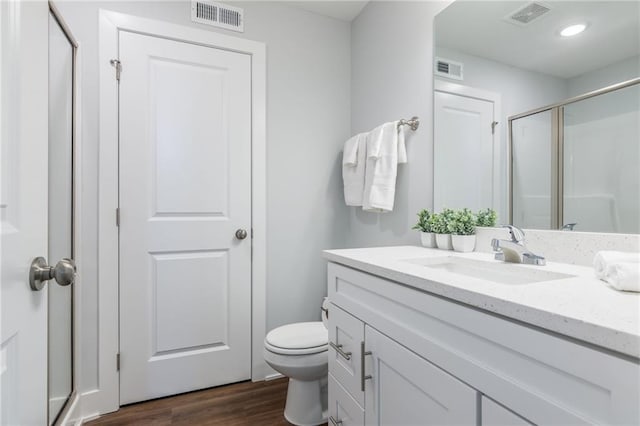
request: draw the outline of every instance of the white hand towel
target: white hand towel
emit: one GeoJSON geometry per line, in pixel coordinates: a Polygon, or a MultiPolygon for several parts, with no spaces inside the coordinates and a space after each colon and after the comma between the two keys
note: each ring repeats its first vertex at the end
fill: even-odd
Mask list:
{"type": "Polygon", "coordinates": [[[640,292],[640,263],[634,262],[619,262],[611,265],[607,270],[607,272],[603,279],[617,290],[635,292],[640,292]]]}
{"type": "Polygon", "coordinates": [[[360,134],[359,134],[352,137],[345,142],[343,150],[343,165],[356,166],[358,163],[358,150],[359,146],[358,142],[359,140],[360,134]]]}
{"type": "Polygon", "coordinates": [[[342,168],[345,202],[347,206],[362,206],[365,181],[366,153],[366,140],[367,136],[364,132],[349,139],[345,143],[343,154],[343,164],[342,168]]]}
{"type": "Polygon", "coordinates": [[[403,164],[408,162],[408,159],[406,150],[404,126],[398,126],[399,122],[398,120],[396,123],[398,134],[398,164],[403,164]]]}
{"type": "Polygon", "coordinates": [[[598,251],[594,257],[594,266],[595,274],[598,279],[603,279],[607,274],[608,269],[613,265],[619,263],[640,263],[640,253],[634,252],[606,251],[598,251]]]}
{"type": "MultiPolygon", "coordinates": [[[[368,134],[367,141],[367,162],[365,170],[365,181],[363,203],[363,210],[377,212],[389,212],[393,210],[394,202],[398,160],[399,156],[397,122],[389,122],[377,127],[368,134]]],[[[406,151],[404,155],[406,161],[406,151]]]]}

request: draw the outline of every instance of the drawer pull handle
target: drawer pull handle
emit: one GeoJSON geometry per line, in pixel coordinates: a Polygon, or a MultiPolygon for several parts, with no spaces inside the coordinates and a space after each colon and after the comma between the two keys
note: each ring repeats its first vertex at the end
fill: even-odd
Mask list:
{"type": "Polygon", "coordinates": [[[343,424],[343,421],[341,420],[335,420],[332,415],[331,417],[330,415],[329,419],[332,425],[334,426],[338,426],[343,424]]]}
{"type": "Polygon", "coordinates": [[[363,340],[361,343],[361,352],[360,350],[361,358],[361,391],[365,393],[365,381],[372,378],[372,375],[365,375],[365,356],[370,355],[373,353],[370,351],[365,351],[365,343],[363,340]]]}
{"type": "Polygon", "coordinates": [[[347,360],[350,360],[351,358],[352,352],[344,352],[342,349],[343,345],[342,344],[336,345],[335,343],[331,342],[329,342],[330,346],[338,352],[341,356],[347,360]]]}

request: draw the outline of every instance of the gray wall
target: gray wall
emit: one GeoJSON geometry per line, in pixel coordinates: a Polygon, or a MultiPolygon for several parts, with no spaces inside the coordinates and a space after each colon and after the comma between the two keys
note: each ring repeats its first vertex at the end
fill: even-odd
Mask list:
{"type": "Polygon", "coordinates": [[[350,24],[272,2],[236,3],[246,11],[245,34],[190,23],[190,2],[55,2],[80,44],[82,153],[82,272],[83,284],[81,304],[82,358],[80,392],[97,387],[97,301],[98,105],[98,12],[101,8],[220,32],[267,43],[267,250],[267,330],[288,322],[319,319],[319,307],[326,290],[326,265],[320,254],[322,249],[344,247],[348,212],[343,204],[339,164],[343,142],[350,134],[350,24]]]}
{"type": "Polygon", "coordinates": [[[416,222],[418,210],[432,207],[433,180],[432,166],[433,156],[433,100],[432,87],[433,17],[447,6],[449,2],[375,2],[368,3],[363,11],[352,23],[351,38],[352,66],[351,83],[351,101],[352,133],[366,131],[384,122],[418,115],[422,122],[417,132],[408,131],[407,146],[409,162],[398,167],[398,173],[394,211],[389,213],[376,213],[364,212],[358,208],[350,207],[347,242],[348,247],[359,247],[381,245],[418,244],[418,232],[409,230],[416,222]]]}
{"type": "Polygon", "coordinates": [[[577,96],[595,90],[600,89],[618,83],[640,77],[640,56],[635,56],[607,66],[601,69],[591,71],[568,80],[569,97],[577,96]]]}

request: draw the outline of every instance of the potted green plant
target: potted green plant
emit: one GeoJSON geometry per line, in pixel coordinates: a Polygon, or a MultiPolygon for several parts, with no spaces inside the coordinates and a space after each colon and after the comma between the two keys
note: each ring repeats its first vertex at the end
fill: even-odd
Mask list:
{"type": "Polygon", "coordinates": [[[478,211],[477,216],[477,221],[476,227],[495,227],[497,218],[497,213],[492,208],[488,208],[483,210],[478,211]]]}
{"type": "Polygon", "coordinates": [[[454,250],[460,252],[470,252],[474,250],[476,240],[475,229],[477,218],[473,212],[467,208],[462,208],[464,209],[454,211],[448,223],[448,228],[452,235],[452,245],[454,250]]]}
{"type": "Polygon", "coordinates": [[[441,213],[437,214],[437,217],[433,220],[432,230],[436,235],[436,239],[437,247],[441,249],[448,250],[452,249],[451,237],[449,229],[448,224],[454,211],[451,209],[445,208],[441,213]]]}
{"type": "Polygon", "coordinates": [[[434,216],[426,209],[422,209],[418,214],[418,222],[414,225],[412,229],[416,229],[420,231],[421,242],[424,247],[436,247],[435,235],[432,231],[432,222],[431,218],[434,216]]]}
{"type": "Polygon", "coordinates": [[[478,211],[476,213],[477,218],[475,236],[476,234],[476,247],[482,247],[486,248],[490,247],[491,241],[494,238],[504,238],[503,231],[495,228],[497,220],[497,215],[496,211],[490,208],[486,208],[478,211]]]}

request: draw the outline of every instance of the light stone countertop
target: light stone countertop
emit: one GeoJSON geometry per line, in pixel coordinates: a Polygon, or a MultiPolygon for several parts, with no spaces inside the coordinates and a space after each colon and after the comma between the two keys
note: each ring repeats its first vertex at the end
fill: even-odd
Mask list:
{"type": "Polygon", "coordinates": [[[622,292],[615,290],[602,281],[595,278],[593,268],[589,267],[549,262],[544,266],[509,264],[510,267],[535,269],[572,275],[572,277],[549,281],[524,284],[501,284],[408,262],[416,259],[452,256],[498,263],[490,253],[464,253],[412,246],[399,246],[353,249],[329,250],[323,251],[325,259],[350,267],[491,312],[640,359],[640,293],[622,292]]]}

